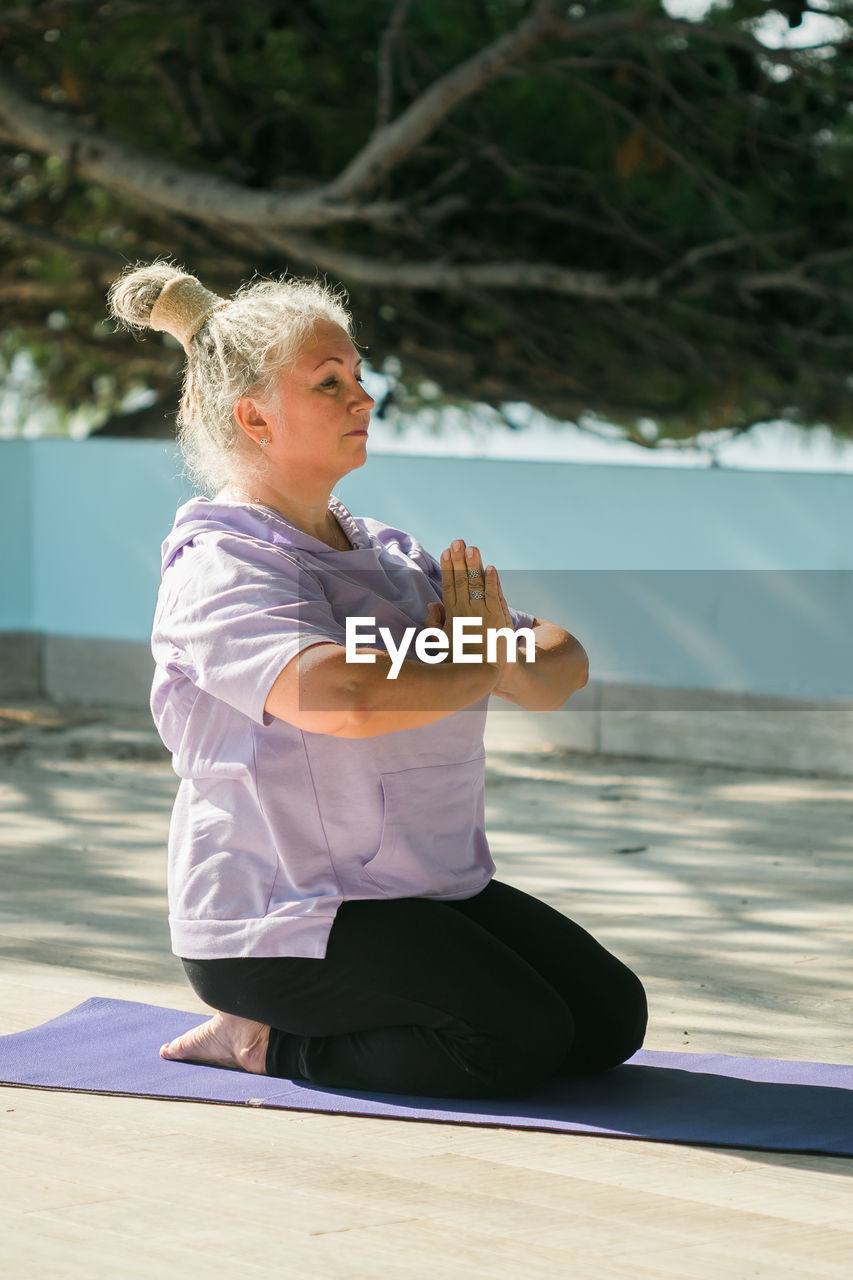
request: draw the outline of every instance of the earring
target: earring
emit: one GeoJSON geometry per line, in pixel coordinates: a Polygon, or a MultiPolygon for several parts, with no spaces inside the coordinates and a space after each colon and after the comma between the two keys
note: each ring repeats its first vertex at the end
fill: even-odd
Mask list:
{"type": "Polygon", "coordinates": [[[262,437],[259,441],[259,446],[263,449],[267,448],[271,442],[270,438],[266,437],[262,437]]]}

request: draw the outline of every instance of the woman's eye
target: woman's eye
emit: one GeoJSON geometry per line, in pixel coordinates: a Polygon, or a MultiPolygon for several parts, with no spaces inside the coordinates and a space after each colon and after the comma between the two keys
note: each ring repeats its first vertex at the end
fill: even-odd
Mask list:
{"type": "MultiPolygon", "coordinates": [[[[330,388],[336,386],[338,381],[337,378],[332,377],[332,378],[326,380],[321,386],[325,388],[328,387],[330,388]]],[[[357,377],[356,380],[360,385],[364,385],[362,377],[357,377]]]]}

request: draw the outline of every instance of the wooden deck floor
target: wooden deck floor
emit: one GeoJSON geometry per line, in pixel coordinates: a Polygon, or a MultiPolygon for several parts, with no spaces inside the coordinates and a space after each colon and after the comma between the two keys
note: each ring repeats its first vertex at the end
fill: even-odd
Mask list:
{"type": "MultiPolygon", "coordinates": [[[[853,1159],[779,1155],[609,1139],[305,1114],[0,1088],[0,1255],[6,1280],[286,1275],[322,1279],[554,1277],[704,1280],[847,1278],[853,1273],[853,1159]]],[[[500,876],[542,896],[577,919],[644,976],[653,1014],[646,1047],[851,1062],[851,875],[853,820],[849,780],[741,771],[712,766],[507,751],[507,716],[496,716],[489,740],[488,824],[500,876]]],[[[0,800],[3,809],[0,1034],[33,1026],[92,996],[113,996],[204,1012],[168,947],[164,844],[175,779],[156,747],[144,713],[73,713],[20,705],[0,712],[0,800]]]]}

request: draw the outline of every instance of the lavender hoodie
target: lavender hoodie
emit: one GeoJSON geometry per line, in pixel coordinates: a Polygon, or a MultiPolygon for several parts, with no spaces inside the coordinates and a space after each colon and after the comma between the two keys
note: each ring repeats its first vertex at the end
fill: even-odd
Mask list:
{"type": "MultiPolygon", "coordinates": [[[[495,871],[484,829],[484,725],[489,697],[428,726],[358,740],[306,732],[264,712],[265,699],[283,666],[300,651],[321,641],[344,644],[346,616],[372,616],[399,641],[406,626],[423,625],[428,602],[441,599],[441,566],[411,535],[369,518],[355,518],[333,494],[328,504],[355,548],[338,552],[266,508],[195,497],[180,508],[162,548],[162,576],[151,641],[156,668],[151,697],[152,715],[180,780],[170,825],[168,887],[172,950],[185,958],[287,955],[322,958],[338,905],[348,899],[414,896],[449,900],[469,897],[484,888],[495,871]]],[[[532,616],[512,610],[515,627],[532,625],[532,616]]]]}

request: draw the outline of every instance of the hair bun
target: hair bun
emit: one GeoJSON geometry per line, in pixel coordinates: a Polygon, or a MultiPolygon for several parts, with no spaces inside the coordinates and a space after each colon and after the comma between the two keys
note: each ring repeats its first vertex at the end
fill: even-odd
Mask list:
{"type": "Polygon", "coordinates": [[[173,278],[164,286],[151,310],[148,324],[155,330],[168,332],[180,341],[187,352],[192,338],[213,310],[226,301],[208,290],[193,276],[184,274],[173,278]]]}
{"type": "Polygon", "coordinates": [[[170,333],[188,352],[191,339],[211,312],[227,301],[205,288],[197,278],[165,262],[157,262],[144,266],[132,266],[112,284],[108,297],[110,312],[119,323],[128,328],[149,328],[170,333]]]}

